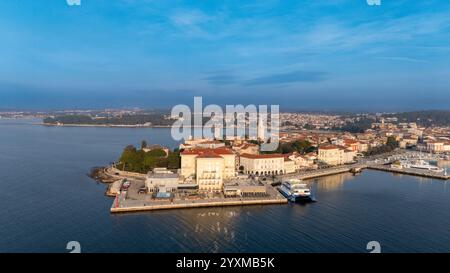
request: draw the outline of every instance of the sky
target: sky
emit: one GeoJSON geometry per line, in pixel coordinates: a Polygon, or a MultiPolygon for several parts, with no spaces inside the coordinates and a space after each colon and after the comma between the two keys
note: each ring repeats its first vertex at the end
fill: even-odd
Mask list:
{"type": "Polygon", "coordinates": [[[365,0],[258,0],[254,1],[234,0],[159,1],[155,0],[81,0],[81,6],[69,6],[65,0],[0,0],[0,109],[47,109],[128,107],[163,108],[182,103],[192,105],[194,96],[202,96],[205,104],[279,104],[281,109],[307,110],[392,111],[434,109],[450,109],[450,1],[438,0],[381,0],[381,6],[369,6],[365,0]]]}

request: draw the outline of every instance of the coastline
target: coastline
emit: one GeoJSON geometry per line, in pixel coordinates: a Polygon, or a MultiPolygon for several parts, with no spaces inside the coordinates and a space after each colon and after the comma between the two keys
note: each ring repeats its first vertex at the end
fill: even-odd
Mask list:
{"type": "Polygon", "coordinates": [[[112,175],[107,173],[107,167],[93,167],[90,172],[89,177],[95,181],[107,185],[105,192],[105,196],[110,197],[116,197],[117,193],[120,189],[122,178],[116,177],[112,175]]]}
{"type": "Polygon", "coordinates": [[[101,124],[54,124],[44,123],[40,122],[42,123],[35,123],[35,125],[45,126],[52,127],[97,127],[116,128],[169,128],[172,126],[170,125],[129,125],[101,124]]]}
{"type": "Polygon", "coordinates": [[[366,169],[403,174],[406,175],[418,176],[443,180],[449,180],[450,176],[436,174],[420,170],[396,170],[381,164],[366,164],[357,163],[345,166],[337,166],[333,168],[319,170],[303,173],[297,173],[284,175],[277,177],[278,182],[274,181],[271,185],[266,185],[276,192],[273,196],[261,199],[251,199],[247,200],[239,199],[225,199],[219,200],[211,199],[207,199],[199,201],[191,201],[161,202],[131,201],[127,199],[127,193],[121,192],[122,179],[127,179],[130,181],[145,181],[145,175],[143,174],[121,171],[112,167],[99,167],[92,170],[91,177],[103,183],[109,184],[104,195],[111,197],[115,197],[110,210],[111,213],[161,210],[178,209],[208,207],[237,206],[254,205],[284,204],[287,203],[287,199],[277,196],[277,192],[275,186],[284,179],[297,178],[295,179],[307,180],[349,172],[355,175],[366,169]]]}
{"type": "MultiPolygon", "coordinates": [[[[119,125],[113,124],[52,124],[40,122],[41,123],[33,123],[33,125],[47,126],[50,127],[92,127],[113,128],[170,128],[173,126],[171,125],[128,125],[122,124],[124,125],[118,124],[119,125]]],[[[194,128],[213,128],[213,126],[187,126],[185,127],[194,128]]]]}

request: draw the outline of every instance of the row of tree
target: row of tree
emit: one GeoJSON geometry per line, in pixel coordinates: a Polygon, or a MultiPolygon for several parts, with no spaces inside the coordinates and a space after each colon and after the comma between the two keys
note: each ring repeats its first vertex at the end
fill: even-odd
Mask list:
{"type": "Polygon", "coordinates": [[[313,152],[316,148],[312,146],[310,142],[306,140],[296,140],[296,141],[285,143],[280,143],[278,147],[275,151],[263,152],[262,153],[270,154],[274,153],[287,154],[295,152],[302,154],[313,152]]]}
{"type": "Polygon", "coordinates": [[[136,149],[136,147],[132,145],[127,146],[123,151],[121,156],[117,167],[121,170],[129,171],[131,172],[146,173],[152,170],[156,167],[165,167],[169,169],[176,169],[180,168],[180,157],[179,150],[169,151],[168,156],[163,149],[153,149],[147,152],[145,152],[142,148],[146,148],[145,147],[143,142],[141,149],[136,149]]]}
{"type": "Polygon", "coordinates": [[[352,122],[347,122],[343,125],[339,127],[334,127],[333,130],[343,131],[353,133],[362,133],[371,128],[372,123],[376,121],[374,120],[369,118],[363,117],[362,118],[358,118],[356,119],[352,122]]]}
{"type": "Polygon", "coordinates": [[[66,124],[76,124],[99,125],[142,125],[146,123],[149,123],[153,125],[166,126],[173,124],[173,120],[168,119],[167,120],[163,114],[154,113],[156,114],[145,114],[127,115],[111,117],[93,118],[88,115],[63,115],[52,117],[47,117],[42,121],[46,124],[55,124],[59,123],[66,124]]]}

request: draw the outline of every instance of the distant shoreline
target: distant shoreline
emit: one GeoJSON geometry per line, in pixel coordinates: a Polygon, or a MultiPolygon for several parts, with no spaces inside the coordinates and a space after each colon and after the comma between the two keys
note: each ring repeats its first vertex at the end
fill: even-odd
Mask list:
{"type": "Polygon", "coordinates": [[[106,124],[57,124],[41,123],[37,123],[37,125],[47,126],[56,127],[104,127],[125,128],[169,128],[172,126],[170,125],[134,125],[106,124]]]}
{"type": "MultiPolygon", "coordinates": [[[[42,123],[34,123],[37,125],[53,127],[104,127],[109,128],[107,127],[122,128],[170,128],[173,126],[171,125],[131,125],[101,124],[56,124],[44,123],[40,122],[42,123]]],[[[187,126],[185,127],[196,128],[205,128],[202,126],[187,126]]],[[[213,127],[211,126],[207,126],[211,128],[213,127]]]]}

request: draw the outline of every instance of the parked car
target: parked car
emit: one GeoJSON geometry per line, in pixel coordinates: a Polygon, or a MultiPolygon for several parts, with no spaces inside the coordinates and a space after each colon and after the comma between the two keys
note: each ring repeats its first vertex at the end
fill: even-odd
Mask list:
{"type": "Polygon", "coordinates": [[[126,190],[130,187],[131,183],[125,179],[124,178],[122,185],[122,190],[126,190]]]}

